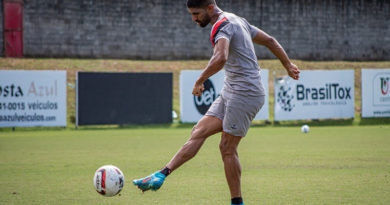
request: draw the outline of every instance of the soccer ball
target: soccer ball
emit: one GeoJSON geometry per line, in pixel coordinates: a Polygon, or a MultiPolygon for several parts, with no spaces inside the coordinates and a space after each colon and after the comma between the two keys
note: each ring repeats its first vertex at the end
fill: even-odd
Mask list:
{"type": "Polygon", "coordinates": [[[301,131],[304,133],[308,133],[310,129],[308,125],[304,125],[301,127],[301,131]]]}
{"type": "Polygon", "coordinates": [[[124,176],[121,170],[115,166],[111,165],[106,165],[101,167],[96,171],[93,179],[93,183],[95,188],[97,192],[104,196],[109,197],[117,195],[122,189],[124,185],[124,176]]]}

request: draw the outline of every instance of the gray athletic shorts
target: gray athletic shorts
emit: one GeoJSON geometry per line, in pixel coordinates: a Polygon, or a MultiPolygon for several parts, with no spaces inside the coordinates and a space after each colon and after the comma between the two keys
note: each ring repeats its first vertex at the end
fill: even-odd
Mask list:
{"type": "Polygon", "coordinates": [[[223,121],[223,131],[234,136],[240,136],[244,137],[246,135],[252,121],[263,105],[265,100],[265,96],[240,96],[242,95],[229,94],[228,97],[222,93],[213,103],[205,115],[217,117],[223,121]]]}

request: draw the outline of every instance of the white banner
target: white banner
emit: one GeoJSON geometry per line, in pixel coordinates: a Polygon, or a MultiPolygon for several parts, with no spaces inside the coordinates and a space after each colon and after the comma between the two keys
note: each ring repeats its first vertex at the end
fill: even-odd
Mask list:
{"type": "Polygon", "coordinates": [[[301,71],[299,80],[297,81],[287,77],[274,80],[274,96],[275,101],[274,105],[275,121],[286,120],[328,119],[329,118],[354,118],[354,70],[336,70],[328,71],[318,70],[316,71],[301,71]]]}
{"type": "Polygon", "coordinates": [[[2,70],[0,73],[0,127],[22,127],[45,126],[66,126],[66,71],[33,71],[11,70],[2,70]]]}
{"type": "Polygon", "coordinates": [[[362,81],[361,87],[362,95],[362,117],[390,117],[390,69],[362,69],[361,73],[362,81]]]}
{"type": "MultiPolygon", "coordinates": [[[[201,74],[202,70],[182,70],[180,76],[180,113],[182,122],[196,122],[200,120],[207,111],[215,99],[219,96],[222,89],[224,85],[224,72],[223,70],[214,75],[205,82],[205,90],[200,98],[192,95],[192,90],[195,82],[201,74]]],[[[263,108],[260,111],[255,118],[255,120],[269,120],[269,108],[268,85],[268,79],[269,71],[266,69],[261,69],[261,79],[265,89],[267,95],[265,101],[263,108]]]]}

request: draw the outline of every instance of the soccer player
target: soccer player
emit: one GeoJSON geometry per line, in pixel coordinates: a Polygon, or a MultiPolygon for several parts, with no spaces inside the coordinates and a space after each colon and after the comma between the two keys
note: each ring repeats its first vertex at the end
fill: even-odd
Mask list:
{"type": "Polygon", "coordinates": [[[200,27],[206,27],[208,23],[212,25],[211,34],[211,43],[214,48],[212,57],[193,87],[192,95],[200,96],[204,89],[203,83],[210,77],[224,68],[225,74],[224,86],[219,97],[213,103],[205,115],[193,128],[189,139],[164,168],[144,178],[132,181],[142,191],[152,190],[156,191],[160,188],[166,178],[170,173],[195,156],[204,142],[210,136],[222,131],[220,147],[226,177],[230,191],[232,205],[243,204],[240,181],[241,175],[241,169],[237,149],[241,139],[246,135],[252,121],[263,105],[265,98],[265,92],[260,78],[258,61],[254,49],[254,43],[267,47],[281,62],[290,77],[296,80],[299,78],[299,68],[291,62],[286,53],[277,40],[258,28],[248,23],[245,19],[230,13],[222,11],[216,4],[215,0],[187,0],[187,8],[193,19],[200,27]]]}

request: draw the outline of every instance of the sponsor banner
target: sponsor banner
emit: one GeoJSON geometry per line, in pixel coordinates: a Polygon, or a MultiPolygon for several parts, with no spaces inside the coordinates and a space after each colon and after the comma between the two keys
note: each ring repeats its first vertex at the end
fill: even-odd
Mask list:
{"type": "Polygon", "coordinates": [[[46,126],[66,126],[66,71],[26,71],[4,70],[0,72],[0,127],[23,127],[46,126]]]}
{"type": "Polygon", "coordinates": [[[275,79],[274,84],[274,96],[275,101],[274,105],[275,121],[286,120],[299,120],[318,119],[341,118],[354,118],[354,70],[339,70],[325,71],[319,70],[317,71],[301,71],[299,80],[297,81],[287,77],[275,79]]]}
{"type": "MultiPolygon", "coordinates": [[[[213,102],[219,95],[224,85],[224,72],[223,70],[217,73],[204,82],[205,89],[201,96],[199,97],[192,95],[192,90],[195,82],[201,74],[203,72],[200,70],[185,70],[181,71],[180,78],[180,113],[182,122],[195,122],[199,121],[206,112],[213,102]]],[[[255,118],[255,120],[269,120],[269,99],[267,94],[264,105],[260,111],[255,118]]],[[[268,79],[269,71],[266,69],[261,69],[261,77],[263,85],[268,95],[268,79]]]]}
{"type": "Polygon", "coordinates": [[[390,69],[362,69],[361,73],[362,79],[361,89],[362,91],[362,117],[390,117],[390,69]]]}

